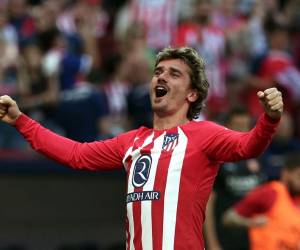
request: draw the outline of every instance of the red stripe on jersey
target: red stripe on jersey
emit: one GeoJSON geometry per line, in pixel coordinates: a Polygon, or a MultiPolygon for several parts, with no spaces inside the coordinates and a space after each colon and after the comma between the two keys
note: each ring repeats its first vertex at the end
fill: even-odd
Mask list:
{"type": "MultiPolygon", "coordinates": [[[[167,180],[168,171],[173,151],[172,150],[168,151],[162,151],[160,158],[158,162],[156,173],[157,178],[155,178],[154,188],[152,189],[160,192],[160,199],[152,202],[152,226],[153,248],[155,250],[161,250],[162,248],[163,225],[164,209],[164,203],[165,191],[167,180]]],[[[177,129],[174,131],[169,131],[169,133],[177,133],[177,129]]]]}
{"type": "Polygon", "coordinates": [[[159,200],[152,202],[152,222],[153,248],[154,250],[158,250],[162,249],[163,224],[164,199],[165,186],[166,184],[168,169],[171,158],[172,152],[168,151],[170,152],[162,152],[162,154],[160,158],[159,163],[157,167],[157,171],[156,176],[161,176],[158,178],[156,178],[154,186],[154,190],[159,190],[160,194],[160,200],[159,200]]]}
{"type": "MultiPolygon", "coordinates": [[[[134,237],[133,241],[135,250],[142,250],[142,236],[141,217],[141,201],[135,201],[137,202],[133,202],[133,208],[134,226],[134,237]]],[[[142,188],[136,188],[135,187],[134,192],[141,192],[142,190],[142,188]]]]}
{"type": "MultiPolygon", "coordinates": [[[[141,202],[143,201],[136,201],[132,203],[133,208],[134,228],[134,237],[133,242],[135,250],[141,250],[143,249],[142,244],[142,235],[141,216],[141,202]]],[[[154,138],[153,138],[151,143],[145,147],[142,148],[140,152],[141,155],[146,154],[151,154],[151,149],[152,149],[154,145],[154,140],[158,137],[154,135],[154,138]]],[[[137,140],[136,142],[137,146],[136,148],[140,147],[144,143],[145,139],[151,135],[151,132],[150,134],[146,134],[144,138],[144,135],[141,140],[137,140]]],[[[142,192],[144,188],[138,188],[134,187],[134,192],[142,192]]],[[[131,163],[131,168],[134,167],[131,163]]],[[[128,173],[130,172],[129,170],[128,173]]]]}

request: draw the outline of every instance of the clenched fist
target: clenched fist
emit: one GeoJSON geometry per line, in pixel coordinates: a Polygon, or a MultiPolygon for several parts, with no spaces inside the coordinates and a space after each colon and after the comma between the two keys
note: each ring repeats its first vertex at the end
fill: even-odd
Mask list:
{"type": "Polygon", "coordinates": [[[281,92],[276,89],[278,88],[270,88],[263,91],[259,91],[257,94],[264,109],[268,116],[273,119],[278,119],[280,118],[283,111],[283,101],[281,92]]]}
{"type": "Polygon", "coordinates": [[[4,95],[5,96],[0,96],[0,120],[1,120],[11,125],[14,125],[17,119],[20,115],[21,113],[19,109],[17,104],[10,96],[4,95]]]}

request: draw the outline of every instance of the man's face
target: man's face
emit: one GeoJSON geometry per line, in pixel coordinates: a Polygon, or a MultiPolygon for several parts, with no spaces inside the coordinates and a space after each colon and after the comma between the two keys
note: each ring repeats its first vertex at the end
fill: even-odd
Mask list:
{"type": "Polygon", "coordinates": [[[155,113],[160,116],[165,116],[173,114],[178,110],[182,108],[186,108],[186,112],[188,110],[190,103],[197,99],[197,95],[196,91],[191,89],[190,70],[189,66],[183,61],[179,59],[171,59],[162,61],[156,66],[153,77],[151,81],[151,87],[150,91],[152,107],[155,113]]]}
{"type": "Polygon", "coordinates": [[[251,117],[249,115],[245,114],[237,114],[239,115],[234,115],[230,120],[227,126],[231,129],[234,130],[238,131],[245,132],[250,130],[251,121],[251,117]]]}
{"type": "Polygon", "coordinates": [[[284,170],[286,171],[287,179],[287,184],[289,191],[292,194],[290,195],[296,196],[300,195],[300,167],[298,167],[294,169],[289,171],[288,170],[284,170]]]}

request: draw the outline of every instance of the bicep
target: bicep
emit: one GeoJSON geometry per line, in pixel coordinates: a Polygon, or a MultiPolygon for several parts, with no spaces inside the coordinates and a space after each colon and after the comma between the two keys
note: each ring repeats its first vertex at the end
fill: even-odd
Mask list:
{"type": "Polygon", "coordinates": [[[212,134],[206,141],[203,148],[204,151],[210,159],[216,161],[221,162],[225,162],[241,160],[247,156],[245,151],[242,145],[246,143],[247,137],[247,133],[243,133],[231,130],[221,126],[215,126],[215,129],[212,134]]]}
{"type": "Polygon", "coordinates": [[[83,163],[87,165],[89,169],[94,170],[117,169],[123,167],[123,158],[125,154],[126,146],[130,144],[134,135],[135,135],[135,131],[132,131],[125,133],[111,139],[100,141],[80,144],[76,144],[74,148],[74,152],[72,153],[73,159],[71,159],[71,162],[80,163],[79,166],[83,167],[83,163]]]}
{"type": "Polygon", "coordinates": [[[79,168],[83,168],[87,167],[91,170],[101,170],[116,169],[122,167],[122,151],[118,142],[118,137],[111,139],[103,141],[91,142],[92,143],[75,144],[72,151],[70,161],[74,163],[79,168]]]}

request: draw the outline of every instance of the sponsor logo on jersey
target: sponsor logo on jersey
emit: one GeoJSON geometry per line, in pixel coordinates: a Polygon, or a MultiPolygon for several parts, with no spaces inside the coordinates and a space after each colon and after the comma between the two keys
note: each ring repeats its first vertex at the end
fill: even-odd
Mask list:
{"type": "Polygon", "coordinates": [[[151,155],[141,155],[137,160],[134,167],[132,182],[133,186],[137,188],[143,187],[148,180],[150,172],[152,161],[151,155]]]}
{"type": "Polygon", "coordinates": [[[174,150],[174,149],[178,144],[179,135],[178,133],[175,133],[171,134],[166,134],[164,137],[163,145],[162,146],[162,150],[167,151],[167,152],[170,151],[174,150]]]}
{"type": "Polygon", "coordinates": [[[160,192],[154,191],[145,191],[141,192],[135,192],[127,194],[126,201],[128,203],[138,201],[144,201],[155,200],[159,200],[160,198],[160,192]]]}

